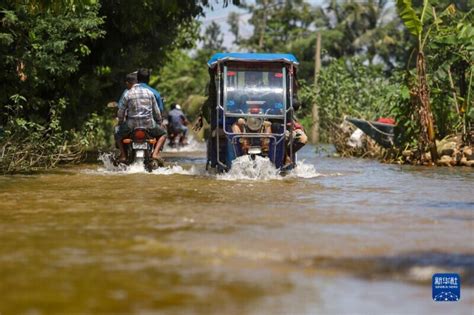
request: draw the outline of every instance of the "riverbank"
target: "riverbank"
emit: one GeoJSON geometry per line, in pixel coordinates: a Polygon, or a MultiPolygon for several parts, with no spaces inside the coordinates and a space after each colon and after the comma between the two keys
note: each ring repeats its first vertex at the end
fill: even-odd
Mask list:
{"type": "Polygon", "coordinates": [[[438,160],[433,164],[430,152],[421,152],[416,149],[411,149],[407,148],[404,150],[396,147],[390,148],[383,148],[372,139],[361,131],[350,125],[343,124],[334,130],[332,139],[337,152],[335,156],[348,157],[356,157],[377,159],[384,163],[396,164],[432,166],[434,165],[451,167],[455,166],[474,167],[474,145],[466,145],[461,135],[452,135],[436,142],[438,160]]]}

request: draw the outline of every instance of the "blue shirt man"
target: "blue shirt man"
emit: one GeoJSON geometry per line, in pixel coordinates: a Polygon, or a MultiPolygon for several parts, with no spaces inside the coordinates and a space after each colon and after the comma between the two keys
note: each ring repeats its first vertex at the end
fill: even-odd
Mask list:
{"type": "Polygon", "coordinates": [[[142,68],[139,68],[137,72],[137,79],[139,84],[153,93],[158,104],[159,109],[163,114],[164,110],[164,105],[161,97],[158,91],[148,85],[150,77],[150,70],[142,68]]]}
{"type": "Polygon", "coordinates": [[[158,104],[158,106],[162,114],[164,111],[164,105],[161,97],[159,92],[155,89],[149,86],[147,83],[142,82],[138,84],[141,86],[149,90],[153,93],[156,100],[158,104]]]}

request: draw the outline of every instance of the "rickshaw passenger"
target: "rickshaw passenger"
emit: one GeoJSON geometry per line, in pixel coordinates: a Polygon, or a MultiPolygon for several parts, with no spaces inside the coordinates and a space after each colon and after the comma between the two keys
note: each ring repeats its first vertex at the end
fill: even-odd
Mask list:
{"type": "MultiPolygon", "coordinates": [[[[307,137],[302,126],[298,121],[295,113],[300,109],[300,103],[296,97],[293,98],[293,108],[294,110],[293,115],[287,114],[286,139],[287,143],[286,147],[285,160],[285,164],[291,164],[289,141],[289,129],[292,129],[293,144],[292,149],[293,153],[295,153],[303,147],[307,142],[307,137]],[[292,120],[290,119],[292,116],[292,120]]],[[[274,75],[269,77],[269,81],[271,86],[277,88],[283,88],[283,74],[279,73],[274,73],[274,75]]],[[[282,128],[280,124],[275,124],[273,132],[280,133],[282,128]],[[274,130],[279,129],[281,130],[274,130]]],[[[295,78],[293,88],[296,96],[297,88],[297,81],[295,78]]],[[[278,103],[279,99],[275,99],[275,109],[279,108],[278,103]]]]}
{"type": "MultiPolygon", "coordinates": [[[[295,114],[293,114],[293,120],[287,124],[287,129],[292,128],[293,145],[292,148],[293,153],[295,153],[301,149],[307,143],[308,139],[303,127],[298,121],[295,114]]],[[[287,140],[285,159],[285,165],[291,164],[291,157],[289,156],[290,152],[289,139],[289,129],[287,132],[287,140]]],[[[293,100],[293,107],[295,112],[299,110],[300,104],[298,100],[295,97],[293,100]]]]}

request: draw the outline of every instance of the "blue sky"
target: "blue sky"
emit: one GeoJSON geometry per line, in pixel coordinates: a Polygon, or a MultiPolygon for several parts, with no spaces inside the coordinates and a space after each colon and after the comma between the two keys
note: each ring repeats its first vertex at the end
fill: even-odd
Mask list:
{"type": "MultiPolygon", "coordinates": [[[[249,37],[252,33],[253,30],[251,25],[249,25],[248,21],[250,14],[243,10],[231,4],[225,8],[222,7],[222,1],[219,1],[219,4],[213,4],[213,10],[209,9],[209,8],[205,10],[205,17],[200,19],[202,22],[201,32],[203,32],[206,27],[214,21],[215,23],[219,24],[224,35],[224,46],[231,50],[232,50],[232,42],[234,39],[233,35],[229,32],[229,26],[227,23],[227,17],[230,12],[237,12],[240,16],[239,30],[242,37],[249,37]]],[[[307,0],[305,1],[313,5],[321,5],[325,0],[307,0]]],[[[245,1],[250,4],[256,2],[252,0],[245,1]]]]}

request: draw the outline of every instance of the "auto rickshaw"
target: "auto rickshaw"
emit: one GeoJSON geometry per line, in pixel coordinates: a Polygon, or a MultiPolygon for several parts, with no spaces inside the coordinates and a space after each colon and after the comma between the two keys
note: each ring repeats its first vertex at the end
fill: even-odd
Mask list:
{"type": "Polygon", "coordinates": [[[210,166],[220,172],[229,170],[232,166],[232,162],[238,157],[245,155],[254,160],[256,156],[266,157],[279,169],[288,169],[294,166],[296,157],[293,151],[293,103],[296,98],[295,92],[297,59],[291,54],[243,53],[216,53],[208,62],[210,77],[208,106],[211,130],[207,143],[207,170],[210,166]]]}

